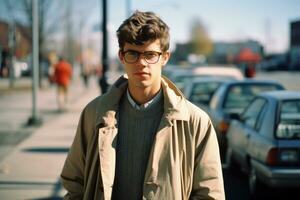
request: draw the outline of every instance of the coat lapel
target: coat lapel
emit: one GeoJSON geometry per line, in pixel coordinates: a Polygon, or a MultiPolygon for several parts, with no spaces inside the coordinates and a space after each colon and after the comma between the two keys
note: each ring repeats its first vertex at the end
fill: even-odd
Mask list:
{"type": "Polygon", "coordinates": [[[103,184],[104,192],[105,199],[110,199],[111,197],[115,173],[116,152],[117,136],[116,138],[117,133],[115,113],[114,111],[109,111],[104,115],[103,120],[103,127],[99,128],[99,140],[98,138],[99,149],[100,165],[103,184]]]}

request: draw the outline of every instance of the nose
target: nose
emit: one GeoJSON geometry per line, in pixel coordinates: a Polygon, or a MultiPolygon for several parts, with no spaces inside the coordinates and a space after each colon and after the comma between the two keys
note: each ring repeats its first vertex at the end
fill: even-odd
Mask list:
{"type": "Polygon", "coordinates": [[[144,66],[148,64],[147,63],[144,56],[142,55],[141,54],[137,61],[137,64],[140,64],[144,66]]]}

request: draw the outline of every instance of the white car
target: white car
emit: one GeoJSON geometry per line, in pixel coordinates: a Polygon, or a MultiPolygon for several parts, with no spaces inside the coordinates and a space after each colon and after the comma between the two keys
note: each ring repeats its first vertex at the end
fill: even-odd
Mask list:
{"type": "Polygon", "coordinates": [[[179,89],[183,90],[185,86],[184,85],[186,80],[188,80],[191,78],[200,77],[204,77],[223,78],[233,80],[243,80],[244,76],[240,69],[234,66],[228,65],[230,66],[223,66],[225,65],[220,66],[216,65],[217,66],[202,66],[194,68],[190,68],[185,70],[176,70],[172,73],[169,72],[169,77],[175,84],[179,89]]]}

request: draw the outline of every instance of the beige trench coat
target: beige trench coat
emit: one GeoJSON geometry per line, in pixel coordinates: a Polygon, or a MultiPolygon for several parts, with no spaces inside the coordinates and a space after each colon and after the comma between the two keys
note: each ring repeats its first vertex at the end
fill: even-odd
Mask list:
{"type": "MultiPolygon", "coordinates": [[[[164,97],[164,113],[153,143],[144,180],[143,191],[143,199],[164,200],[213,199],[221,200],[225,199],[221,166],[218,145],[215,132],[210,120],[206,113],[186,100],[178,89],[167,78],[162,78],[162,85],[164,97]]],[[[68,192],[64,199],[82,199],[86,200],[101,199],[109,200],[111,198],[115,172],[116,148],[117,136],[117,124],[116,113],[118,109],[118,103],[122,95],[126,91],[127,85],[127,78],[121,77],[112,87],[109,92],[95,99],[86,106],[81,115],[75,138],[66,159],[61,175],[63,185],[68,192]]]]}

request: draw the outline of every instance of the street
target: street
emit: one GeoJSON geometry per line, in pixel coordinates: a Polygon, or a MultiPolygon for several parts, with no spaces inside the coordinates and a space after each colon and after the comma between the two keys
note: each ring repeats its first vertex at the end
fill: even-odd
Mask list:
{"type": "Polygon", "coordinates": [[[287,193],[289,197],[290,196],[294,196],[294,197],[298,195],[298,191],[294,189],[266,189],[261,197],[253,199],[250,197],[248,188],[247,177],[244,173],[240,172],[230,172],[226,169],[223,169],[224,182],[226,197],[227,200],[264,200],[268,199],[277,200],[283,200],[287,199],[287,193]]]}

